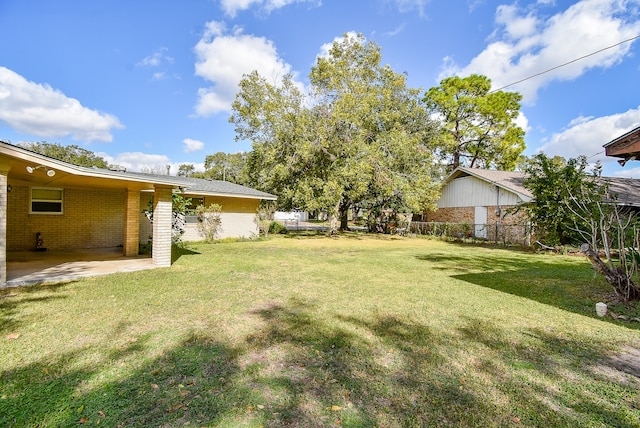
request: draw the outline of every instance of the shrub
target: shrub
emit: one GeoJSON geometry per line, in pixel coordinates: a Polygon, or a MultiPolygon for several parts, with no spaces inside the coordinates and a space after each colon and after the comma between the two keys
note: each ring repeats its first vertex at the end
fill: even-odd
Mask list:
{"type": "Polygon", "coordinates": [[[276,234],[286,234],[287,230],[285,226],[280,223],[276,221],[272,221],[269,225],[269,233],[276,234]]]}
{"type": "Polygon", "coordinates": [[[212,204],[207,207],[201,205],[196,208],[196,215],[198,220],[197,227],[199,232],[206,242],[210,242],[214,241],[216,237],[221,231],[221,206],[218,204],[212,204]]]}

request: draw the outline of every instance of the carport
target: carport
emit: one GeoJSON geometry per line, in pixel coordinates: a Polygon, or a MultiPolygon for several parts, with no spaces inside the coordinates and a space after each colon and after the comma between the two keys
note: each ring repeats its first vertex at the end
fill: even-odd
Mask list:
{"type": "Polygon", "coordinates": [[[171,220],[172,192],[176,184],[170,177],[157,176],[153,177],[142,176],[121,171],[82,167],[64,162],[0,141],[0,288],[16,283],[18,277],[35,279],[76,276],[104,270],[125,270],[131,258],[133,266],[139,267],[146,264],[155,267],[171,266],[171,220]],[[143,193],[152,193],[154,198],[153,247],[152,257],[140,260],[139,253],[140,235],[141,197],[143,193]],[[120,255],[118,261],[105,256],[108,249],[120,255]],[[87,260],[92,251],[94,259],[99,249],[106,253],[94,260],[87,260]],[[19,273],[29,265],[33,271],[27,275],[19,273]]]}

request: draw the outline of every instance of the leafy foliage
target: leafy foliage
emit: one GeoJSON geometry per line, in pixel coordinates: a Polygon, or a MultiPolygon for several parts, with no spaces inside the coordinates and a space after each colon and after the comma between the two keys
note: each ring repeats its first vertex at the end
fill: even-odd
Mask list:
{"type": "Polygon", "coordinates": [[[178,169],[177,176],[185,177],[189,177],[194,176],[195,172],[195,166],[192,164],[181,164],[178,169]]]}
{"type": "Polygon", "coordinates": [[[567,160],[558,156],[551,158],[542,153],[533,156],[524,168],[525,176],[523,185],[533,193],[533,200],[521,206],[526,212],[534,228],[537,238],[543,241],[548,245],[559,245],[580,244],[585,241],[578,230],[587,228],[588,224],[576,214],[569,202],[578,195],[589,207],[593,207],[595,200],[603,197],[603,190],[596,180],[596,176],[587,172],[588,163],[585,156],[567,160]]]}
{"type": "Polygon", "coordinates": [[[200,205],[196,208],[196,215],[198,220],[197,227],[199,232],[206,242],[213,242],[221,230],[221,222],[222,224],[221,213],[222,207],[218,204],[212,204],[207,207],[200,205]]]}
{"type": "Polygon", "coordinates": [[[221,180],[243,185],[248,184],[249,180],[245,166],[247,162],[247,153],[243,152],[235,153],[217,152],[211,155],[207,155],[205,159],[205,172],[192,173],[191,176],[199,178],[206,178],[216,180],[221,180]]]}
{"type": "Polygon", "coordinates": [[[258,208],[254,221],[258,227],[259,233],[261,232],[266,238],[271,231],[271,224],[273,223],[274,215],[276,208],[276,203],[273,201],[262,200],[258,208]]]}
{"type": "Polygon", "coordinates": [[[543,154],[537,154],[526,167],[525,186],[531,190],[534,195],[534,200],[524,206],[539,235],[553,244],[582,244],[581,248],[590,261],[595,270],[604,276],[622,301],[640,300],[640,289],[636,284],[640,278],[640,256],[636,249],[640,247],[640,231],[637,224],[637,211],[618,205],[616,195],[611,192],[607,180],[600,177],[598,168],[590,174],[586,172],[587,161],[584,156],[566,161],[557,157],[552,159],[543,154]],[[604,254],[605,262],[600,258],[604,254]]]}
{"type": "MultiPolygon", "coordinates": [[[[185,198],[178,194],[174,193],[172,195],[172,241],[175,243],[179,243],[183,234],[185,233],[186,227],[186,221],[185,217],[191,202],[191,198],[185,198]]],[[[153,223],[154,211],[154,200],[152,196],[148,203],[147,209],[143,211],[143,212],[150,222],[153,223]]]]}
{"type": "Polygon", "coordinates": [[[26,142],[17,144],[21,147],[43,155],[79,166],[90,167],[95,166],[101,168],[108,168],[109,166],[106,160],[89,150],[80,147],[76,145],[63,146],[57,143],[48,143],[44,141],[42,142],[26,142]]]}
{"type": "Polygon", "coordinates": [[[273,83],[253,72],[242,79],[230,121],[236,125],[237,139],[247,139],[253,141],[253,149],[247,160],[251,186],[279,195],[280,209],[300,208],[310,211],[322,210],[330,213],[332,229],[337,229],[336,216],[342,218],[341,228],[346,228],[346,214],[352,206],[369,211],[392,205],[408,211],[421,211],[436,199],[437,193],[432,178],[437,170],[434,166],[435,126],[421,102],[418,90],[406,87],[406,77],[381,64],[380,48],[362,37],[345,35],[343,39],[334,43],[327,57],[319,57],[310,74],[310,97],[305,96],[289,76],[283,76],[279,83],[273,83]]]}
{"type": "Polygon", "coordinates": [[[491,82],[487,77],[475,74],[465,78],[455,76],[443,79],[438,87],[433,87],[426,92],[424,99],[430,111],[441,116],[443,123],[441,134],[441,154],[452,170],[461,165],[470,167],[495,168],[506,170],[514,170],[519,156],[524,149],[524,131],[514,123],[519,114],[521,95],[517,93],[500,91],[490,92],[491,82]]]}

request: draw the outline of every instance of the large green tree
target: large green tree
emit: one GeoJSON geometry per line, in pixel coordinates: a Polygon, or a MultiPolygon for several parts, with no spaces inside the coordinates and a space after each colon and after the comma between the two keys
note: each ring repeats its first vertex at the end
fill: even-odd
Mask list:
{"type": "Polygon", "coordinates": [[[242,79],[239,92],[233,105],[233,114],[230,120],[236,125],[237,138],[251,140],[254,148],[247,161],[253,186],[278,194],[281,207],[328,211],[334,219],[341,218],[341,228],[346,228],[347,211],[355,206],[373,214],[389,207],[399,211],[421,211],[432,203],[438,195],[431,179],[435,176],[433,155],[435,140],[435,127],[420,99],[420,90],[407,87],[406,77],[381,64],[381,51],[379,46],[359,36],[347,36],[335,42],[326,57],[319,57],[310,74],[309,96],[305,96],[290,76],[284,76],[279,84],[273,83],[253,72],[242,79]]]}
{"type": "Polygon", "coordinates": [[[512,171],[516,166],[519,156],[525,148],[524,139],[524,131],[514,122],[519,115],[521,95],[517,93],[500,91],[491,92],[491,81],[487,77],[473,74],[465,78],[455,76],[443,79],[439,86],[429,89],[426,93],[424,99],[430,111],[442,120],[440,153],[451,169],[461,166],[495,168],[512,171]]]}
{"type": "Polygon", "coordinates": [[[29,142],[19,143],[18,145],[28,150],[48,156],[52,158],[64,161],[75,165],[89,167],[95,166],[101,168],[108,168],[109,166],[106,160],[89,150],[80,147],[76,145],[72,145],[64,146],[57,143],[48,143],[44,141],[42,142],[29,142]]]}

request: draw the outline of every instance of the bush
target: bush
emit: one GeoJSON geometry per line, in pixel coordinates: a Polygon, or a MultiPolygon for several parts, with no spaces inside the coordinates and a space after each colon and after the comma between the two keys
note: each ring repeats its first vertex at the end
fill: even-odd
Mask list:
{"type": "Polygon", "coordinates": [[[272,221],[269,225],[269,233],[276,234],[286,234],[287,230],[285,226],[280,223],[276,221],[272,221]]]}
{"type": "Polygon", "coordinates": [[[197,227],[200,234],[207,242],[213,242],[222,229],[221,224],[221,206],[217,204],[211,204],[208,208],[201,205],[196,208],[196,213],[198,220],[197,227]]]}

